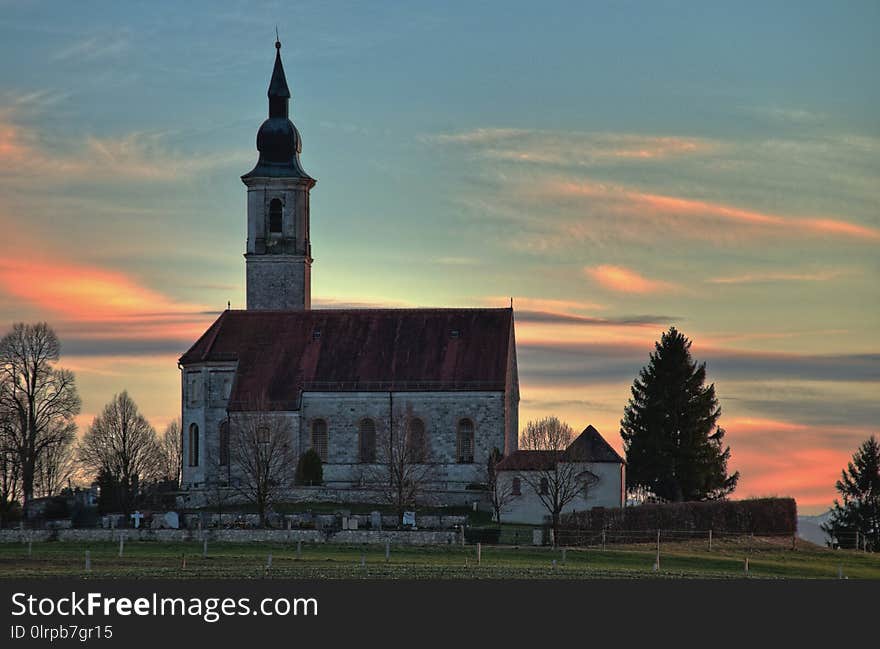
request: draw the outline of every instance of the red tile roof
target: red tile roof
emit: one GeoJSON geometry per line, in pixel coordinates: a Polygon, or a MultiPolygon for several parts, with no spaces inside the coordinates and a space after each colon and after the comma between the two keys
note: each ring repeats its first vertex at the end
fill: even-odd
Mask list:
{"type": "Polygon", "coordinates": [[[555,456],[566,462],[603,462],[624,463],[623,459],[591,424],[563,451],[529,450],[518,450],[507,456],[498,463],[497,470],[502,471],[534,471],[549,470],[553,468],[555,456]]]}
{"type": "Polygon", "coordinates": [[[237,361],[237,371],[229,404],[230,410],[247,410],[257,406],[274,410],[298,409],[301,392],[305,390],[383,390],[480,390],[503,391],[505,387],[512,319],[512,309],[359,309],[291,311],[225,311],[180,359],[181,365],[215,361],[237,361]]]}

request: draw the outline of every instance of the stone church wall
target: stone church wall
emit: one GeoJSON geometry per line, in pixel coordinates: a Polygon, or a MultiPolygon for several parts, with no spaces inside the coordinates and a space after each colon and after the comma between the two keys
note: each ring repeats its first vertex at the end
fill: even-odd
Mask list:
{"type": "MultiPolygon", "coordinates": [[[[302,432],[300,436],[300,450],[304,451],[311,447],[311,421],[324,418],[328,427],[328,461],[324,467],[325,486],[353,486],[376,471],[376,466],[359,463],[359,425],[362,419],[371,418],[376,424],[378,438],[386,432],[393,415],[398,421],[408,408],[425,423],[429,463],[433,465],[431,487],[461,494],[470,483],[485,481],[485,468],[493,448],[505,449],[505,401],[503,392],[374,392],[344,393],[304,392],[302,403],[302,432]],[[469,418],[474,424],[474,463],[457,464],[457,426],[461,418],[469,418]]],[[[476,498],[468,497],[461,502],[469,502],[476,498]]]]}

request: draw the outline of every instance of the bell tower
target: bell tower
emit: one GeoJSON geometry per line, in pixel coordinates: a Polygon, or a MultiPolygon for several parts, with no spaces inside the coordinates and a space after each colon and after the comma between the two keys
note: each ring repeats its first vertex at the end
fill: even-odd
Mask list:
{"type": "Polygon", "coordinates": [[[268,92],[269,114],[258,131],[256,143],[260,156],[255,167],[241,178],[247,189],[246,289],[248,310],[301,310],[310,308],[310,273],[312,260],[309,233],[309,194],[316,181],[305,172],[300,162],[301,136],[289,117],[290,94],[280,55],[281,43],[276,40],[276,56],[268,92]]]}

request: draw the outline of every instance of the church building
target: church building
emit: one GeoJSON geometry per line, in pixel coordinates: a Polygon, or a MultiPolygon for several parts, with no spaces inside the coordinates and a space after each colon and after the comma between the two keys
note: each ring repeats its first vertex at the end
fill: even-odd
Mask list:
{"type": "Polygon", "coordinates": [[[517,450],[519,394],[513,312],[512,308],[311,309],[312,246],[310,236],[310,193],[316,182],[301,165],[302,138],[289,116],[290,95],[277,42],[276,56],[268,93],[269,113],[257,134],[258,163],[241,178],[247,189],[246,309],[225,311],[179,360],[182,386],[183,462],[182,488],[192,502],[211,485],[231,486],[237,478],[230,467],[229,422],[236,417],[266,412],[285,421],[296,456],[313,448],[322,459],[324,488],[344,495],[364,488],[365,471],[378,462],[377,442],[404,416],[414,444],[420,445],[419,458],[431,467],[430,491],[436,503],[447,504],[472,502],[474,485],[485,482],[487,461],[495,448],[507,456],[517,450]]]}

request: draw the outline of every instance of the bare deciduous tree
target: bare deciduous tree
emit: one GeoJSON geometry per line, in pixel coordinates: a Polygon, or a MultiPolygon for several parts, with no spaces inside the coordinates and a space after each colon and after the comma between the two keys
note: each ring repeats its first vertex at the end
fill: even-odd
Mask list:
{"type": "Polygon", "coordinates": [[[17,454],[11,445],[7,443],[7,438],[10,424],[8,419],[0,411],[0,513],[5,512],[20,498],[20,481],[21,475],[18,452],[17,454]]]}
{"type": "Polygon", "coordinates": [[[253,413],[243,413],[230,417],[229,427],[229,454],[230,470],[234,490],[257,507],[261,527],[266,525],[268,512],[271,505],[279,500],[294,483],[297,455],[293,446],[291,427],[284,416],[271,414],[261,410],[253,413]]]}
{"type": "Polygon", "coordinates": [[[114,397],[95,418],[80,442],[78,456],[84,467],[96,476],[102,473],[113,480],[119,489],[119,505],[126,515],[131,511],[141,483],[160,478],[161,452],[156,432],[139,411],[136,404],[124,390],[114,397]]]}
{"type": "Polygon", "coordinates": [[[160,451],[160,473],[162,478],[173,482],[179,485],[182,471],[182,452],[181,423],[179,418],[168,423],[159,441],[160,451]]]}
{"type": "Polygon", "coordinates": [[[382,500],[393,507],[398,517],[398,524],[402,524],[404,512],[422,503],[425,496],[424,492],[427,484],[432,479],[433,471],[429,444],[421,429],[416,429],[413,423],[418,421],[414,416],[411,405],[407,404],[405,410],[393,418],[388,428],[377,432],[377,444],[376,463],[366,471],[365,478],[369,486],[377,492],[382,500]]]}
{"type": "Polygon", "coordinates": [[[520,479],[533,489],[550,515],[555,542],[558,537],[559,522],[562,509],[584,491],[583,477],[584,469],[583,464],[566,461],[565,451],[573,439],[573,429],[567,424],[555,417],[551,416],[540,420],[529,422],[520,437],[520,449],[542,452],[541,462],[536,466],[536,470],[522,471],[519,475],[520,479]]]}
{"type": "Polygon", "coordinates": [[[15,464],[20,472],[20,492],[25,503],[33,498],[37,470],[42,461],[44,468],[49,459],[44,457],[49,449],[68,442],[75,434],[74,418],[81,410],[81,401],[76,389],[73,372],[54,367],[60,356],[60,343],[55,333],[47,323],[30,324],[16,323],[11,331],[0,340],[0,411],[4,420],[3,435],[4,455],[15,457],[15,464]]]}
{"type": "Polygon", "coordinates": [[[38,462],[35,474],[35,494],[42,497],[56,495],[69,486],[79,471],[79,466],[76,459],[75,436],[72,430],[70,436],[58,441],[58,443],[48,446],[38,462]]]}
{"type": "MultiPolygon", "coordinates": [[[[218,516],[218,520],[222,525],[222,516],[227,504],[232,502],[237,492],[233,489],[232,470],[229,453],[225,452],[221,459],[221,450],[219,446],[215,447],[208,445],[206,452],[206,460],[207,476],[205,484],[205,496],[207,504],[218,516]]],[[[225,422],[227,434],[226,443],[230,441],[228,435],[228,421],[225,422]]],[[[221,440],[221,444],[225,443],[221,440]]]]}
{"type": "Polygon", "coordinates": [[[515,497],[511,484],[499,479],[497,468],[498,463],[503,459],[501,452],[495,447],[488,460],[486,470],[486,485],[495,521],[501,524],[501,517],[503,512],[515,497]]]}

